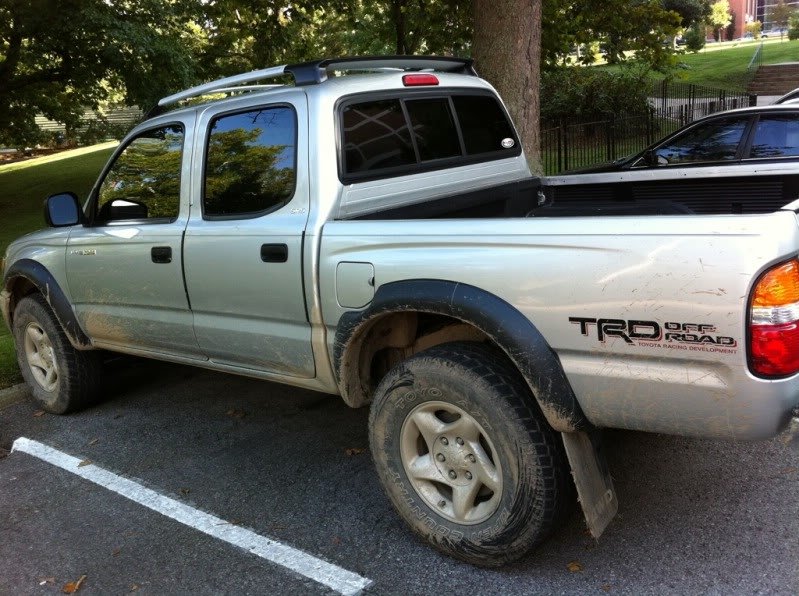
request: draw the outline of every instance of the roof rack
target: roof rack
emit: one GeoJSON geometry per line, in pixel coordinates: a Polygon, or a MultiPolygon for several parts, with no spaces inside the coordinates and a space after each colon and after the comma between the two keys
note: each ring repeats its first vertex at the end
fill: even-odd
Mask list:
{"type": "Polygon", "coordinates": [[[157,103],[160,108],[177,103],[182,100],[217,92],[247,91],[279,86],[280,85],[243,85],[252,82],[289,75],[293,76],[296,86],[302,86],[319,84],[327,80],[329,71],[383,71],[387,69],[398,70],[431,70],[472,75],[477,75],[473,67],[473,60],[466,58],[423,56],[371,56],[369,57],[346,57],[313,61],[297,64],[276,66],[224,78],[197,86],[163,98],[157,103]]]}

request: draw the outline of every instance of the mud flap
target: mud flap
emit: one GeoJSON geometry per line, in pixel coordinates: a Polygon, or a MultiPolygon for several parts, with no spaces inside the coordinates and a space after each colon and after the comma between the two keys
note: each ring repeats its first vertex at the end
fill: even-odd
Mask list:
{"type": "Polygon", "coordinates": [[[601,449],[600,440],[596,431],[592,432],[579,431],[568,433],[561,433],[580,501],[589,531],[594,538],[599,538],[618,511],[618,501],[604,455],[601,449]]]}

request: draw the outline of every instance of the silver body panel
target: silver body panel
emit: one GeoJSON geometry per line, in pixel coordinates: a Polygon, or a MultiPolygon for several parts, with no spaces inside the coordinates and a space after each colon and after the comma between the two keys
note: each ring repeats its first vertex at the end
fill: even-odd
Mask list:
{"type": "MultiPolygon", "coordinates": [[[[42,262],[60,284],[94,346],[288,383],[331,393],[339,392],[332,366],[334,335],[343,313],[366,307],[380,285],[400,280],[441,279],[473,285],[505,300],[533,322],[557,353],[585,414],[594,425],[710,437],[759,438],[773,435],[784,426],[799,394],[799,376],[771,382],[755,378],[748,371],[745,342],[747,300],[753,281],[764,268],[799,252],[799,226],[792,211],[756,216],[659,216],[371,221],[338,220],[530,177],[524,157],[343,186],[338,177],[336,104],[344,96],[403,88],[400,72],[334,78],[320,85],[255,92],[211,104],[190,107],[148,121],[132,132],[179,120],[186,126],[179,218],[167,225],[84,227],[51,230],[23,237],[8,247],[7,266],[24,257],[42,262]],[[296,194],[284,208],[256,218],[214,221],[201,218],[203,163],[208,122],[218,114],[279,103],[293,105],[298,115],[298,161],[296,194]],[[619,337],[598,338],[596,326],[581,327],[568,319],[577,318],[711,325],[717,337],[731,338],[735,346],[717,350],[657,342],[629,344],[619,337]],[[263,243],[286,243],[289,255],[286,263],[263,263],[257,253],[263,243]],[[150,245],[168,243],[176,257],[170,265],[154,264],[147,258],[150,245]]],[[[492,89],[475,77],[441,73],[441,87],[492,89]]]]}
{"type": "Polygon", "coordinates": [[[461,282],[489,291],[514,306],[535,324],[558,355],[586,416],[597,426],[709,437],[756,438],[772,436],[787,423],[788,413],[799,392],[799,376],[774,382],[754,378],[747,370],[745,339],[747,298],[754,279],[767,265],[797,252],[799,228],[793,211],[761,216],[538,218],[509,220],[379,221],[331,222],[324,228],[320,282],[324,320],[332,338],[339,319],[348,310],[337,304],[334,275],[336,264],[342,261],[369,261],[374,265],[376,286],[406,279],[438,279],[461,282]],[[584,336],[570,317],[634,320],[714,325],[714,336],[732,337],[737,345],[730,347],[655,342],[628,344],[621,338],[611,336],[599,341],[592,325],[590,336],[584,336]]]}

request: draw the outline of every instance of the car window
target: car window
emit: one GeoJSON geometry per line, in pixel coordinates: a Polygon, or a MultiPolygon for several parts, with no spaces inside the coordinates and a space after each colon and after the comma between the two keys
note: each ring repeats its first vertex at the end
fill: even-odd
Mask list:
{"type": "Polygon", "coordinates": [[[410,100],[405,102],[418,149],[421,162],[437,159],[452,157],[461,155],[461,149],[456,127],[446,98],[410,100]]]}
{"type": "Polygon", "coordinates": [[[344,143],[344,153],[347,173],[357,173],[415,164],[416,159],[409,129],[399,99],[393,100],[379,100],[353,104],[345,107],[342,115],[344,143]]]}
{"type": "Polygon", "coordinates": [[[252,216],[272,211],[288,203],[294,194],[296,165],[296,118],[293,108],[286,106],[277,106],[217,117],[211,124],[206,154],[203,203],[203,217],[222,217],[252,216]]]}
{"type": "Polygon", "coordinates": [[[175,219],[179,212],[182,157],[184,136],[182,127],[175,124],[146,131],[133,139],[117,157],[105,175],[99,187],[94,222],[105,223],[123,220],[150,220],[167,222],[175,219]]]}
{"type": "Polygon", "coordinates": [[[447,164],[457,165],[457,159],[464,163],[472,163],[477,159],[499,159],[518,155],[521,151],[514,131],[499,101],[492,95],[457,93],[449,96],[385,98],[345,103],[341,110],[342,153],[343,179],[362,179],[366,177],[388,177],[428,170],[442,165],[434,160],[448,160],[447,164]]]}
{"type": "Polygon", "coordinates": [[[656,153],[660,165],[688,163],[724,161],[734,160],[748,122],[748,117],[716,119],[693,127],[657,148],[656,153]]]}
{"type": "Polygon", "coordinates": [[[759,158],[793,156],[799,155],[799,114],[782,114],[780,115],[761,115],[755,129],[752,145],[749,154],[749,158],[759,158]]]}
{"type": "Polygon", "coordinates": [[[486,96],[459,95],[452,98],[463,135],[467,155],[474,155],[508,150],[516,145],[516,137],[511,125],[499,103],[494,97],[486,96]]]}

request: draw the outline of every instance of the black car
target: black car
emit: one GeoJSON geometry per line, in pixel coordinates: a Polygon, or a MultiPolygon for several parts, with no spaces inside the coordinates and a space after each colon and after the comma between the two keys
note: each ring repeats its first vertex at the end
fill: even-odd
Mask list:
{"type": "Polygon", "coordinates": [[[758,213],[776,209],[799,199],[799,105],[784,104],[735,110],[716,114],[696,121],[659,141],[640,153],[611,163],[552,176],[545,180],[549,197],[559,203],[581,201],[592,210],[601,210],[609,204],[620,210],[619,200],[632,212],[636,201],[646,201],[649,209],[660,202],[666,212],[683,213],[706,213],[710,197],[725,197],[723,203],[714,198],[714,213],[758,213]]]}

